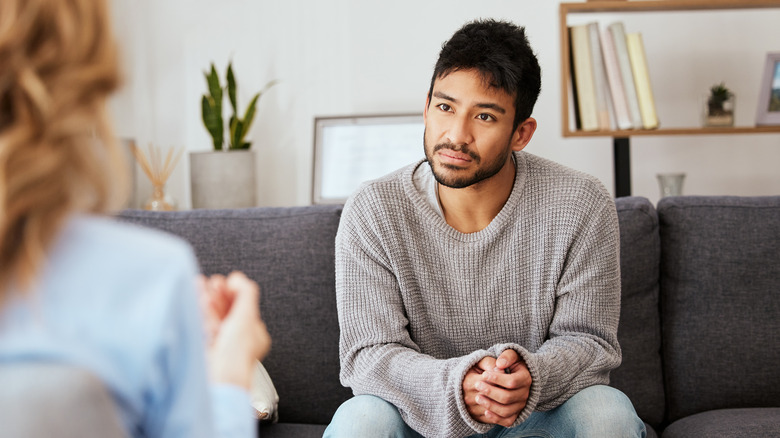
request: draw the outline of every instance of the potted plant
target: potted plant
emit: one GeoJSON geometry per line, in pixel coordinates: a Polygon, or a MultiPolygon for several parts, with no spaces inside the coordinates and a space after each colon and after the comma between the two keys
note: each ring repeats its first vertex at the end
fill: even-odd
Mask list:
{"type": "Polygon", "coordinates": [[[725,85],[722,81],[721,83],[712,86],[706,102],[705,111],[705,126],[733,126],[734,122],[734,95],[725,85]]]}
{"type": "Polygon", "coordinates": [[[273,80],[252,97],[242,117],[239,112],[237,97],[237,85],[231,63],[227,66],[226,85],[222,85],[216,69],[212,62],[210,71],[204,72],[208,92],[201,97],[201,111],[203,124],[212,138],[213,152],[194,152],[190,154],[191,168],[192,208],[237,208],[255,206],[255,165],[254,152],[250,150],[251,144],[246,138],[256,114],[256,105],[262,94],[277,82],[273,80]],[[222,111],[225,90],[233,112],[228,121],[226,131],[222,111]],[[226,146],[225,137],[228,133],[226,146]]]}

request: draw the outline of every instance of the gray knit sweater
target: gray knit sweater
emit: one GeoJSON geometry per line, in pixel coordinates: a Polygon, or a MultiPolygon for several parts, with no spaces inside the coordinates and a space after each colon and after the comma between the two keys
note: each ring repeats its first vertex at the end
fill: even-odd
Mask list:
{"type": "Polygon", "coordinates": [[[621,354],[617,339],[620,299],[619,240],[617,217],[612,197],[595,178],[522,151],[515,154],[517,171],[513,190],[502,210],[484,230],[466,235],[450,227],[413,185],[413,172],[423,161],[361,186],[345,205],[336,241],[336,284],[340,329],[341,382],[356,394],[372,394],[395,404],[408,425],[425,436],[449,438],[487,432],[492,426],[474,421],[466,410],[461,385],[466,372],[486,355],[495,357],[508,347],[517,351],[525,361],[533,379],[529,401],[515,424],[524,421],[534,410],[551,410],[585,387],[608,383],[610,371],[620,364],[621,354]]]}

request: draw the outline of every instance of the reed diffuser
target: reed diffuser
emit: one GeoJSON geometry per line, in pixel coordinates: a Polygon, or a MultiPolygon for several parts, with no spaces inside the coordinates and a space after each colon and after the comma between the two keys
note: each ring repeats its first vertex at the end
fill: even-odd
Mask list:
{"type": "Polygon", "coordinates": [[[163,152],[159,146],[155,146],[150,143],[146,153],[140,148],[133,145],[132,148],[133,155],[149,179],[153,186],[153,191],[151,196],[144,206],[145,210],[164,211],[170,211],[175,210],[175,202],[165,194],[165,185],[182,154],[184,148],[169,148],[163,161],[163,152]]]}

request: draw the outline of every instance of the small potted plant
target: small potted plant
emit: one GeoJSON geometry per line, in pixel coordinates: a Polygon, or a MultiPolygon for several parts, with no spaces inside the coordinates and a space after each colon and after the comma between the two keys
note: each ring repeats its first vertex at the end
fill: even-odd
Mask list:
{"type": "Polygon", "coordinates": [[[705,111],[705,126],[733,126],[734,122],[734,95],[725,85],[722,81],[721,83],[712,86],[706,102],[705,111]]]}
{"type": "Polygon", "coordinates": [[[231,63],[227,67],[226,86],[222,85],[213,62],[209,71],[204,73],[208,89],[201,99],[202,122],[212,138],[213,152],[194,152],[190,154],[191,170],[192,208],[235,208],[250,207],[256,205],[255,192],[255,163],[254,152],[250,150],[251,142],[245,139],[256,114],[256,106],[261,95],[277,81],[272,81],[252,97],[243,115],[239,115],[237,97],[237,86],[231,63]],[[227,147],[224,147],[226,131],[221,109],[226,90],[233,112],[227,124],[227,147]]]}

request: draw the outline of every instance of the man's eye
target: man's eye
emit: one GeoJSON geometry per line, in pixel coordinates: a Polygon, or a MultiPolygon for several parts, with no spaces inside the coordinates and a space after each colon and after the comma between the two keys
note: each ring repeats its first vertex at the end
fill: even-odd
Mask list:
{"type": "Polygon", "coordinates": [[[479,120],[486,121],[490,121],[495,120],[493,116],[489,114],[483,113],[477,116],[479,120]]]}
{"type": "Polygon", "coordinates": [[[446,103],[442,103],[436,106],[443,111],[447,112],[451,111],[451,107],[447,104],[446,103]]]}

